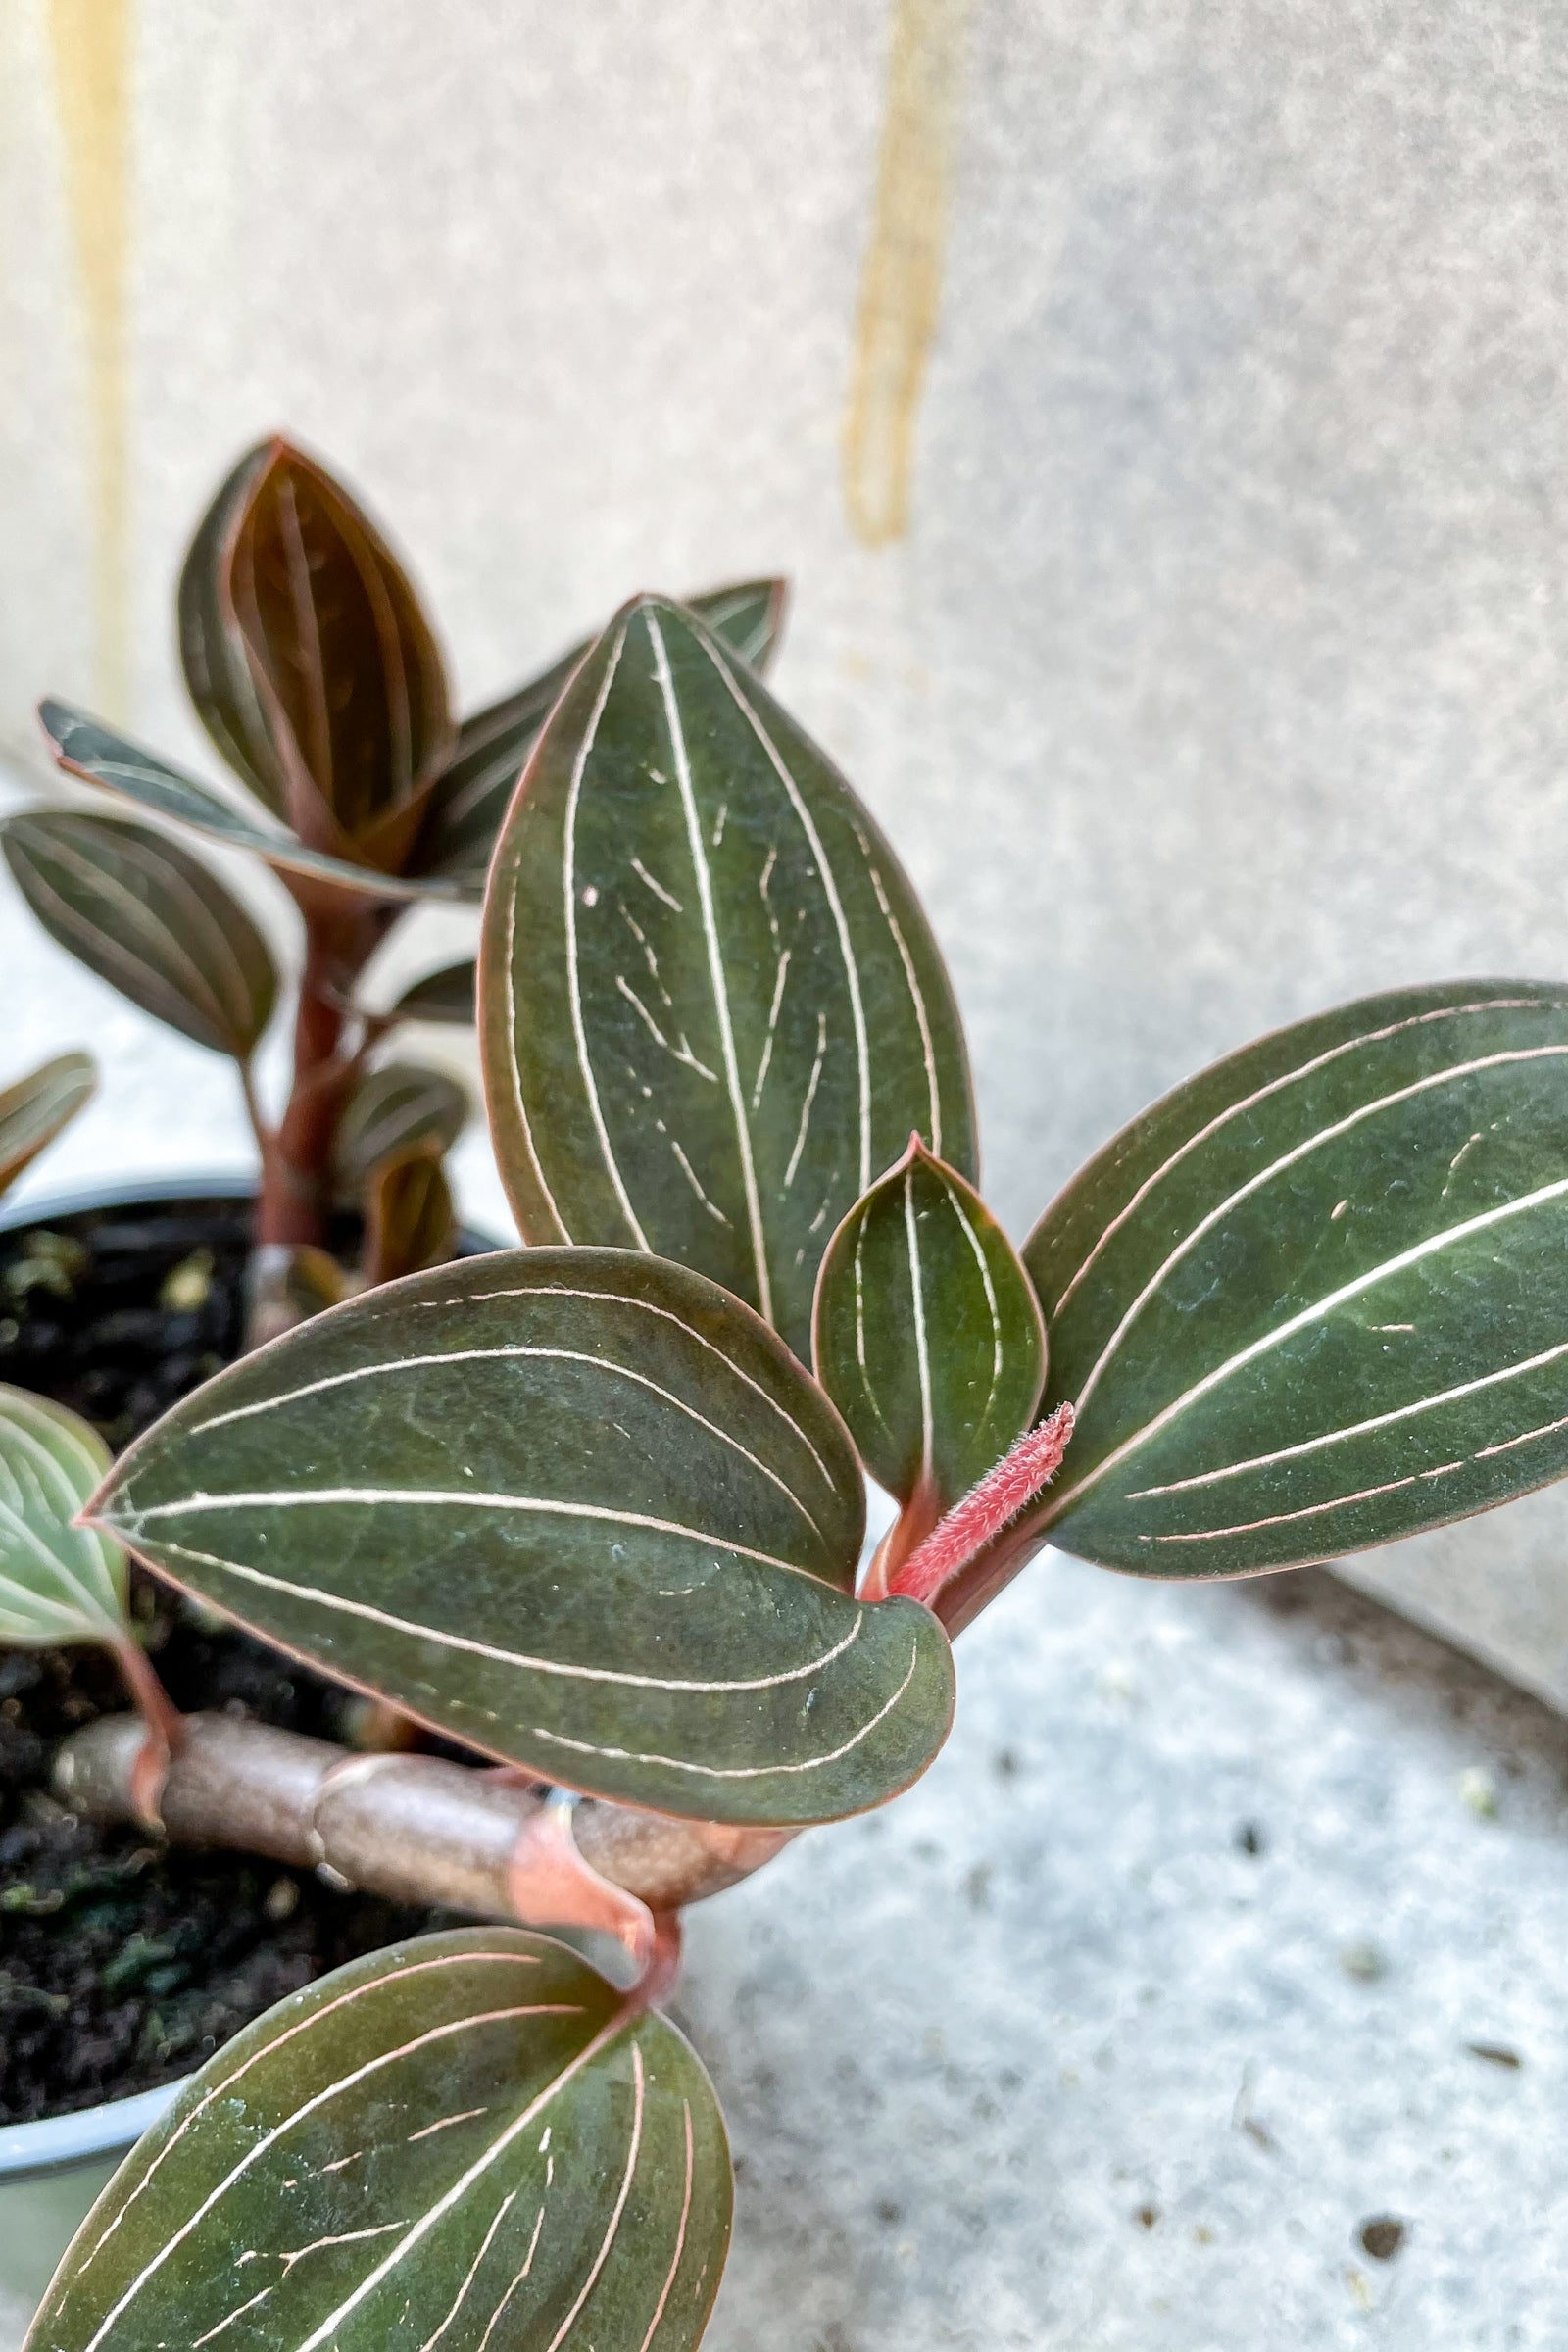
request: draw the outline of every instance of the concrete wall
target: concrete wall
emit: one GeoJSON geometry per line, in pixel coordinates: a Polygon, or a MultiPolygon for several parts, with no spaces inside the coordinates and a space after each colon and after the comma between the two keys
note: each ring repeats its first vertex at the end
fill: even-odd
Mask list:
{"type": "MultiPolygon", "coordinates": [[[[185,529],[236,448],[282,423],[346,467],[404,542],[438,611],[466,696],[501,686],[640,586],[682,587],[777,564],[799,585],[782,689],[856,775],[928,894],[972,1026],[993,1198],[1016,1231],[1113,1124],[1210,1053],[1339,997],[1421,975],[1561,969],[1568,827],[1562,409],[1568,48],[1546,0],[789,0],[781,7],[508,0],[12,0],[0,13],[0,744],[26,762],[31,697],[44,686],[102,706],[173,751],[203,756],[174,683],[169,595],[185,529]]],[[[1532,1504],[1404,1572],[1415,1604],[1568,1697],[1568,1618],[1551,1577],[1568,1515],[1532,1504]]]]}

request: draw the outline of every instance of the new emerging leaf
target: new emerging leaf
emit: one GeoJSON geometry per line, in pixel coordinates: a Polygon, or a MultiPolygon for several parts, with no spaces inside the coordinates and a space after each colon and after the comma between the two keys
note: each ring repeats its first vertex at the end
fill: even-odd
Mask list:
{"type": "Polygon", "coordinates": [[[916,1136],[903,1157],[858,1201],[832,1238],[818,1277],[813,1335],[816,1375],[843,1414],[868,1470],[903,1503],[922,1494],[932,1519],[953,1505],[998,1462],[1032,1421],[1045,1378],[1045,1332],[1032,1285],[1005,1235],[962,1177],[929,1153],[916,1136]]]}
{"type": "Polygon", "coordinates": [[[832,1405],[760,1318],[695,1272],[634,1252],[545,1249],[490,1253],[352,1299],[238,1362],[172,1410],[120,1459],[96,1500],[99,1523],[155,1566],[274,1641],[465,1740],[586,1791],[698,1819],[779,1826],[832,1818],[882,1803],[923,1771],[945,1739],[953,1701],[952,1654],[934,1616],[909,1600],[868,1607],[852,1596],[864,1518],[859,1466],[832,1405]]]}
{"type": "Polygon", "coordinates": [[[709,2079],[684,2037],[556,1941],[514,1929],[433,1935],[361,1959],[319,1980],[241,2032],[189,2082],[111,2181],[74,2241],[27,2337],[27,2352],[149,2352],[149,2347],[229,2342],[260,2352],[685,2352],[700,2340],[719,2283],[729,2236],[733,2185],[722,2119],[709,2079]]]}
{"type": "Polygon", "coordinates": [[[966,1060],[956,1007],[939,956],[906,880],[848,785],[747,668],[687,612],[655,597],[628,604],[580,666],[539,742],[506,821],[487,893],[480,959],[480,1042],[498,1159],[519,1226],[530,1240],[609,1244],[658,1252],[701,1269],[755,1306],[805,1355],[816,1269],[831,1231],[916,1128],[933,1151],[970,1177],[975,1153],[966,1060]]]}

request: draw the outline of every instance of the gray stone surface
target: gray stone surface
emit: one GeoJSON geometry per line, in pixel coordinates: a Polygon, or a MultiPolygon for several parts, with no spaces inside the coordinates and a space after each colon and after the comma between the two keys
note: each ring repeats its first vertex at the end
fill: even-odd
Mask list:
{"type": "Polygon", "coordinates": [[[720,2084],[740,2164],[740,2219],[713,2352],[1501,2352],[1562,2344],[1568,2308],[1561,2118],[1568,2056],[1561,1998],[1564,1729],[1555,1718],[1319,1573],[1209,1590],[1147,1587],[1051,1556],[962,1640],[957,1729],[929,1778],[888,1813],[804,1840],[770,1872],[695,1917],[683,2011],[720,2084]],[[1395,2260],[1369,2259],[1360,2229],[1387,2216],[1406,2226],[1395,2260]]]}

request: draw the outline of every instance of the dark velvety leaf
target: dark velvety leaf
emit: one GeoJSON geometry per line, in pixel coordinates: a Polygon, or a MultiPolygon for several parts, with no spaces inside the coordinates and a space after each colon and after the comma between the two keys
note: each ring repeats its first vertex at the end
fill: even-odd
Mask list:
{"type": "Polygon", "coordinates": [[[447,755],[452,735],[442,659],[412,584],[379,532],[340,483],[287,443],[275,439],[241,460],[198,531],[180,585],[181,641],[192,694],[216,743],[262,798],[313,848],[336,850],[335,828],[377,863],[398,869],[416,829],[424,793],[447,755]]]}
{"type": "Polygon", "coordinates": [[[1181,1576],[1231,1574],[1336,1556],[1483,1509],[1568,1470],[1568,990],[1530,983],[1463,981],[1369,999],[1266,1037],[1181,1086],[1109,1144],[1050,1208],[1025,1250],[1051,1331],[1050,1398],[1077,1401],[1077,1433],[1035,1531],[1091,1559],[1138,1572],[1181,1576]]]}
{"type": "Polygon", "coordinates": [[[89,1054],[74,1052],[56,1057],[0,1091],[0,1193],[4,1192],[85,1105],[96,1090],[97,1070],[89,1054]]]}
{"type": "Polygon", "coordinates": [[[1040,1312],[1029,1279],[1006,1237],[968,1185],[915,1141],[904,1157],[863,1196],[837,1230],[821,1266],[814,1314],[814,1360],[818,1378],[844,1416],[867,1469],[903,1502],[922,1493],[937,1511],[945,1511],[982,1478],[1031,1423],[1045,1376],[1045,1341],[1040,1312]]]}
{"type": "Polygon", "coordinates": [[[439,876],[406,877],[310,849],[293,834],[236,808],[195,780],[89,716],[55,701],[46,701],[39,706],[40,720],[60,765],[69,772],[113,791],[225,847],[251,852],[285,875],[388,900],[460,900],[478,896],[478,885],[439,876]]]}
{"type": "MultiPolygon", "coordinates": [[[[522,687],[466,719],[460,730],[457,754],[434,790],[416,863],[416,870],[484,874],[514,789],[546,716],[590,645],[584,641],[522,687]]],[[[777,578],[743,582],[689,599],[690,609],[760,673],[766,670],[781,635],[787,596],[786,582],[777,578]]]]}
{"type": "Polygon", "coordinates": [[[722,2118],[706,2073],[684,2038],[662,2018],[620,1994],[564,1945],[518,1930],[480,1929],[431,1936],[357,1960],[294,1994],[236,2035],[193,2077],[116,2175],[72,2246],[27,2338],[28,2352],[143,2352],[215,2343],[255,2352],[687,2352],[701,2337],[723,2271],[733,2196],[722,2118]]]}
{"type": "Polygon", "coordinates": [[[110,1464],[109,1450],[92,1427],[62,1405],[8,1386],[0,1386],[0,1644],[33,1647],[79,1642],[118,1643],[124,1640],[128,1578],[123,1550],[100,1531],[75,1529],[71,1522],[96,1490],[110,1464]]]}
{"type": "Polygon", "coordinates": [[[834,1408],[759,1317],[696,1273],[633,1252],[542,1249],[492,1253],[366,1294],[233,1366],[185,1400],[121,1458],[99,1500],[104,1525],[156,1566],[289,1648],[466,1740],[591,1792],[695,1818],[778,1825],[829,1818],[882,1802],[921,1772],[944,1740],[952,1701],[952,1653],[933,1616],[907,1600],[867,1607],[851,1596],[864,1520],[860,1471],[834,1408]]]}
{"type": "Polygon", "coordinates": [[[362,1080],[345,1108],[336,1139],[334,1165],[339,1188],[355,1198],[373,1171],[384,1162],[417,1149],[445,1152],[456,1141],[468,1117],[469,1103],[464,1089],[446,1073],[418,1064],[391,1062],[373,1070],[362,1080]]]}
{"type": "Polygon", "coordinates": [[[200,1044],[246,1060],[271,1017],[277,977],[269,946],[245,908],[203,863],[164,834],[138,824],[70,811],[30,811],[0,822],[0,843],[13,875],[34,915],[61,946],[147,1012],[200,1044]]]}
{"type": "Polygon", "coordinates": [[[438,1151],[416,1148],[373,1167],[367,1187],[365,1271],[367,1281],[377,1285],[443,1263],[452,1255],[455,1227],[453,1202],[438,1151]]]}
{"type": "Polygon", "coordinates": [[[701,1268],[753,1304],[805,1355],[816,1269],[831,1231],[916,1128],[935,1152],[972,1177],[973,1127],[962,1033],[941,959],[907,882],[850,787],[746,668],[680,608],[647,597],[626,608],[586,660],[545,729],[497,849],[479,956],[481,1039],[493,1134],[511,1202],[525,1236],[644,1248],[701,1268]]]}
{"type": "Polygon", "coordinates": [[[407,989],[391,1008],[391,1018],[467,1027],[475,1021],[475,965],[471,960],[444,967],[428,975],[407,989]]]}

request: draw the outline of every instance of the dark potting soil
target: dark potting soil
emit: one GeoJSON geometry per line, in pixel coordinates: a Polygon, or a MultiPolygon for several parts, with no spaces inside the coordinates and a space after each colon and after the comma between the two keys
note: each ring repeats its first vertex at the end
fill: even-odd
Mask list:
{"type": "MultiPolygon", "coordinates": [[[[447,1918],[329,1887],[311,1873],[238,1854],[169,1847],[143,1830],[80,1822],[50,1793],[50,1768],[60,1740],[101,1713],[123,1711],[127,1697],[107,1655],[79,1648],[0,1652],[0,2125],[67,2112],[154,2087],[193,2068],[265,2008],[338,1964],[447,1918]]],[[[85,1415],[117,1449],[239,1350],[249,1203],[205,1199],[88,1211],[0,1236],[0,1380],[51,1396],[85,1415]]],[[[218,1628],[137,1570],[131,1595],[139,1632],[179,1708],[222,1709],[320,1737],[343,1738],[348,1695],[241,1633],[218,1628]]]]}

